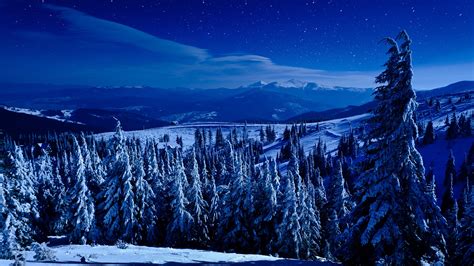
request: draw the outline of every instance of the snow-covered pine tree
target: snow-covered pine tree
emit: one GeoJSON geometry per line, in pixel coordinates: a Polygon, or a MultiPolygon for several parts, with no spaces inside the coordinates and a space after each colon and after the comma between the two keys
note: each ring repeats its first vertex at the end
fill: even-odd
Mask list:
{"type": "Polygon", "coordinates": [[[256,185],[252,176],[255,176],[254,170],[254,166],[244,159],[245,153],[239,156],[240,163],[243,165],[244,175],[244,182],[245,194],[243,195],[244,199],[243,205],[244,209],[242,210],[245,218],[242,220],[244,221],[243,226],[246,230],[247,235],[246,237],[247,243],[240,248],[241,251],[246,253],[251,252],[257,248],[255,248],[257,239],[255,228],[253,222],[255,219],[254,194],[255,194],[254,189],[256,185]]]}
{"type": "Polygon", "coordinates": [[[302,242],[301,248],[300,257],[309,259],[314,258],[320,253],[321,231],[320,215],[315,202],[315,190],[313,184],[308,178],[305,186],[306,190],[304,194],[304,199],[302,211],[300,214],[302,242]]]}
{"type": "Polygon", "coordinates": [[[449,185],[450,180],[451,176],[454,178],[457,176],[455,164],[455,160],[452,149],[450,152],[446,166],[445,171],[445,177],[443,183],[444,187],[448,187],[449,185]]]}
{"type": "Polygon", "coordinates": [[[96,202],[98,193],[99,194],[101,185],[104,181],[105,173],[101,160],[97,152],[96,143],[94,138],[92,136],[91,144],[91,148],[88,147],[86,139],[82,133],[81,137],[82,143],[81,151],[83,152],[87,185],[96,202]]]}
{"type": "Polygon", "coordinates": [[[220,203],[221,203],[218,191],[216,185],[215,180],[213,175],[211,175],[209,183],[210,183],[209,188],[209,208],[208,227],[210,240],[211,239],[215,241],[217,238],[217,230],[220,218],[220,203]]]}
{"type": "Polygon", "coordinates": [[[339,227],[340,222],[336,210],[332,209],[327,209],[328,214],[325,231],[327,237],[325,242],[323,251],[324,257],[329,258],[327,259],[336,260],[334,255],[341,246],[341,239],[337,237],[341,235],[340,225],[339,227]]]}
{"type": "MultiPolygon", "coordinates": [[[[334,173],[330,177],[328,184],[327,193],[327,199],[328,203],[327,208],[329,209],[329,213],[333,212],[330,210],[335,210],[338,217],[340,221],[344,220],[344,219],[352,209],[353,205],[350,200],[350,196],[346,189],[345,179],[344,179],[342,171],[342,165],[340,161],[338,161],[335,168],[334,173]]],[[[339,224],[341,231],[347,227],[343,224],[339,224]]]]}
{"type": "Polygon", "coordinates": [[[136,222],[134,211],[135,207],[132,183],[132,176],[128,153],[127,152],[126,141],[119,121],[117,124],[116,131],[111,139],[109,145],[112,153],[108,158],[108,163],[110,167],[103,185],[104,189],[101,193],[101,197],[103,200],[98,207],[103,215],[103,219],[102,223],[104,228],[104,234],[106,242],[113,243],[120,239],[127,241],[133,242],[132,235],[133,228],[136,222]]]}
{"type": "Polygon", "coordinates": [[[234,160],[234,164],[231,168],[232,172],[230,174],[230,182],[228,189],[222,197],[223,205],[221,211],[222,214],[219,225],[219,230],[218,234],[224,249],[229,250],[239,251],[249,246],[249,235],[248,228],[245,227],[247,215],[245,212],[247,208],[245,205],[245,200],[247,191],[245,179],[242,168],[241,156],[237,156],[234,160]]]}
{"type": "Polygon", "coordinates": [[[5,218],[0,216],[0,219],[4,219],[4,221],[0,221],[2,226],[0,229],[2,230],[0,237],[0,259],[6,259],[10,260],[15,258],[15,256],[21,249],[21,247],[17,240],[17,230],[15,226],[15,219],[12,213],[7,212],[5,218]]]}
{"type": "Polygon", "coordinates": [[[434,143],[436,136],[435,132],[434,131],[433,122],[431,121],[429,121],[426,128],[425,133],[423,137],[423,144],[425,144],[425,145],[434,143]]]}
{"type": "Polygon", "coordinates": [[[21,247],[25,247],[31,243],[35,234],[33,225],[39,217],[36,194],[34,188],[34,184],[31,166],[24,156],[22,150],[18,145],[14,145],[14,151],[10,152],[6,162],[5,182],[5,186],[7,193],[6,201],[8,210],[11,217],[10,220],[11,226],[16,229],[16,240],[21,247]]]}
{"type": "Polygon", "coordinates": [[[185,192],[187,188],[186,183],[187,183],[181,156],[178,153],[177,162],[172,165],[172,175],[169,194],[170,194],[171,200],[170,207],[172,214],[171,220],[167,228],[167,244],[173,247],[187,247],[191,239],[191,227],[193,223],[193,218],[187,210],[187,207],[189,203],[185,195],[185,192]]]}
{"type": "Polygon", "coordinates": [[[271,254],[275,233],[274,228],[275,230],[274,224],[276,223],[275,214],[277,211],[277,194],[274,188],[271,174],[270,173],[270,163],[267,158],[261,167],[260,167],[256,182],[256,189],[254,197],[256,214],[255,220],[253,222],[255,226],[255,230],[257,235],[256,247],[259,253],[267,254],[271,254]]]}
{"type": "Polygon", "coordinates": [[[58,235],[64,233],[64,229],[67,221],[64,220],[65,216],[63,215],[66,211],[67,206],[68,208],[67,202],[65,199],[67,196],[66,189],[63,182],[62,178],[60,174],[60,162],[59,158],[56,158],[56,165],[54,166],[53,177],[52,175],[53,180],[52,183],[55,189],[54,190],[53,198],[56,199],[54,203],[54,211],[57,215],[56,219],[53,226],[53,231],[58,235]]]}
{"type": "Polygon", "coordinates": [[[188,208],[189,212],[193,218],[193,222],[191,226],[191,241],[197,246],[204,247],[209,240],[209,233],[207,219],[208,221],[208,208],[207,203],[203,198],[201,178],[199,172],[199,167],[196,158],[196,152],[194,147],[191,152],[190,179],[190,185],[187,192],[189,203],[188,208]]]}
{"type": "Polygon", "coordinates": [[[134,195],[135,209],[135,215],[137,220],[136,224],[136,228],[133,229],[134,238],[137,243],[144,243],[153,244],[156,239],[156,220],[155,197],[152,187],[145,178],[146,174],[145,173],[143,159],[141,149],[136,155],[134,162],[133,173],[135,181],[135,191],[134,195]]]}
{"type": "Polygon", "coordinates": [[[443,199],[441,207],[441,211],[444,217],[446,218],[447,222],[446,242],[447,246],[447,264],[454,264],[454,260],[456,248],[456,239],[459,225],[458,220],[458,207],[456,199],[454,198],[453,185],[453,176],[451,175],[450,181],[448,186],[443,196],[443,199]]]}
{"type": "Polygon", "coordinates": [[[53,184],[53,168],[51,158],[45,150],[41,150],[41,154],[37,160],[35,164],[36,172],[36,176],[38,184],[37,193],[39,215],[42,221],[38,223],[40,234],[36,237],[42,240],[45,240],[47,235],[51,235],[54,234],[54,226],[56,223],[59,215],[56,211],[56,204],[58,200],[62,200],[54,197],[56,193],[53,191],[57,188],[53,184]]]}
{"type": "Polygon", "coordinates": [[[73,135],[73,141],[74,163],[72,175],[73,186],[69,189],[72,190],[67,194],[71,196],[69,202],[70,206],[69,206],[71,214],[70,221],[72,228],[72,230],[68,236],[73,243],[86,244],[90,238],[89,236],[92,226],[95,222],[95,214],[94,201],[87,186],[86,175],[86,169],[81,149],[75,137],[73,135]]]}
{"type": "Polygon", "coordinates": [[[437,200],[436,191],[436,185],[435,178],[432,165],[430,166],[426,175],[426,192],[427,194],[431,194],[435,201],[437,200]]]}
{"type": "Polygon", "coordinates": [[[0,259],[13,259],[16,252],[20,250],[20,247],[17,241],[16,236],[16,229],[12,223],[12,219],[14,218],[8,209],[6,198],[9,195],[5,189],[5,181],[2,173],[0,173],[0,235],[0,259]]]}
{"type": "Polygon", "coordinates": [[[460,222],[460,227],[458,231],[457,241],[456,258],[455,263],[458,265],[473,265],[474,263],[474,205],[474,186],[471,186],[468,190],[468,197],[466,203],[464,212],[460,222]]]}
{"type": "Polygon", "coordinates": [[[279,227],[277,245],[278,254],[283,257],[298,258],[300,253],[300,249],[302,244],[301,227],[297,210],[298,208],[296,191],[295,190],[294,178],[291,171],[288,172],[284,179],[285,188],[283,193],[284,197],[283,201],[281,202],[281,206],[283,213],[282,219],[279,227]]]}
{"type": "Polygon", "coordinates": [[[448,139],[452,139],[456,138],[459,134],[460,129],[457,120],[456,114],[457,113],[453,112],[452,117],[446,132],[446,138],[448,139]]]}
{"type": "Polygon", "coordinates": [[[402,42],[400,49],[394,39],[386,38],[385,42],[390,45],[389,59],[385,65],[386,69],[375,79],[380,85],[374,93],[377,104],[369,121],[369,130],[366,141],[366,159],[364,165],[365,170],[355,183],[354,196],[357,204],[349,217],[349,227],[340,238],[344,243],[338,253],[343,262],[354,264],[419,264],[423,262],[432,263],[444,261],[445,245],[443,234],[446,223],[432,195],[425,192],[425,180],[422,159],[415,147],[415,140],[417,136],[417,129],[414,119],[414,112],[417,106],[415,93],[411,85],[412,73],[410,40],[406,32],[402,31],[398,37],[402,42]]]}

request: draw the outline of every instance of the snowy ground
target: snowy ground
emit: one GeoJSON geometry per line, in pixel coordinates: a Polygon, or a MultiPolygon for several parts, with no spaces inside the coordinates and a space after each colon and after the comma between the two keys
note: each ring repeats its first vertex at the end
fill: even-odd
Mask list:
{"type": "MultiPolygon", "coordinates": [[[[176,145],[175,140],[177,136],[182,136],[185,149],[194,143],[194,133],[197,128],[208,130],[211,129],[214,135],[217,128],[221,128],[225,136],[235,127],[240,134],[244,128],[245,124],[241,123],[223,123],[213,122],[211,123],[194,123],[172,126],[150,129],[124,132],[127,137],[134,137],[142,139],[158,139],[167,133],[170,137],[170,142],[166,143],[172,147],[176,145]]],[[[344,134],[348,133],[350,129],[359,126],[361,122],[367,118],[368,114],[364,114],[345,118],[331,120],[319,123],[319,130],[316,130],[318,123],[311,123],[307,124],[307,130],[308,134],[301,139],[301,142],[304,146],[306,152],[312,150],[316,142],[320,139],[327,144],[328,151],[334,151],[337,147],[340,137],[344,134]]],[[[278,139],[274,142],[264,146],[265,156],[270,156],[275,157],[283,143],[281,140],[285,127],[291,127],[291,124],[270,124],[274,127],[278,139]]],[[[261,126],[265,128],[268,124],[247,124],[248,137],[258,139],[261,126]]],[[[104,133],[96,135],[99,138],[108,138],[114,133],[104,133]]]]}
{"type": "MultiPolygon", "coordinates": [[[[437,134],[437,139],[435,143],[427,146],[419,146],[418,149],[423,157],[425,169],[432,165],[436,179],[437,187],[436,191],[439,199],[444,191],[442,186],[444,178],[444,171],[450,149],[452,149],[455,157],[457,170],[459,170],[465,155],[474,141],[474,137],[464,138],[458,138],[454,140],[446,141],[445,136],[446,127],[445,122],[446,115],[450,117],[455,109],[458,117],[462,113],[469,117],[474,111],[474,98],[467,100],[459,101],[459,97],[451,96],[452,103],[448,102],[448,96],[436,98],[441,100],[441,111],[434,111],[434,106],[428,106],[426,102],[420,103],[417,114],[419,121],[426,125],[430,120],[433,121],[434,127],[437,134]]],[[[300,138],[306,153],[312,150],[319,139],[326,143],[328,151],[333,154],[336,150],[341,136],[350,132],[351,129],[357,129],[363,126],[364,122],[371,114],[365,114],[345,118],[326,121],[318,123],[307,123],[307,130],[308,134],[300,138]],[[319,130],[316,129],[319,123],[319,130]]],[[[221,128],[225,136],[235,127],[239,133],[243,131],[244,123],[226,123],[212,122],[210,123],[194,123],[151,129],[136,131],[131,131],[124,133],[129,137],[135,137],[143,139],[158,139],[165,134],[170,135],[170,142],[166,145],[175,146],[176,144],[175,140],[177,136],[182,136],[185,149],[194,143],[194,133],[197,128],[211,130],[214,135],[217,128],[221,128]]],[[[271,124],[275,129],[277,137],[276,141],[268,144],[264,146],[264,156],[271,157],[275,157],[284,143],[282,137],[285,127],[291,127],[291,124],[271,124]]],[[[260,128],[269,124],[247,124],[248,137],[258,139],[260,128]]],[[[464,184],[458,183],[455,187],[455,195],[459,194],[464,184]]],[[[113,133],[105,133],[97,135],[100,139],[102,137],[106,138],[110,137],[113,133]]],[[[286,164],[282,164],[279,169],[284,172],[286,168],[286,164]]]]}
{"type": "MultiPolygon", "coordinates": [[[[179,265],[193,264],[216,265],[301,265],[333,265],[333,263],[325,261],[303,261],[282,259],[270,256],[256,255],[249,255],[185,249],[161,248],[137,246],[130,245],[127,249],[120,249],[114,246],[98,246],[76,245],[52,247],[58,260],[54,262],[36,262],[33,258],[33,252],[26,252],[27,265],[50,265],[66,264],[70,265],[79,264],[82,257],[85,257],[88,263],[97,264],[130,264],[137,265],[156,264],[179,265]]],[[[0,260],[0,265],[9,265],[12,261],[0,260]]]]}

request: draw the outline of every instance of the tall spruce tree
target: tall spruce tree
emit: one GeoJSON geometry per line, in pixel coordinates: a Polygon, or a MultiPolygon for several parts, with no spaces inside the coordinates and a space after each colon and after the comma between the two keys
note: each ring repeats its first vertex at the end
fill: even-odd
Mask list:
{"type": "Polygon", "coordinates": [[[425,133],[423,137],[423,144],[425,144],[425,145],[434,143],[436,136],[435,132],[434,131],[433,122],[431,121],[429,121],[426,128],[425,133]]]}
{"type": "Polygon", "coordinates": [[[260,253],[270,254],[273,246],[274,228],[274,224],[276,223],[275,214],[277,210],[277,194],[272,181],[272,176],[270,173],[270,162],[266,159],[260,168],[257,177],[257,186],[254,198],[255,202],[255,210],[258,210],[254,221],[253,221],[256,228],[257,238],[257,248],[260,253]]]}
{"type": "Polygon", "coordinates": [[[193,218],[193,222],[191,228],[191,239],[196,246],[205,246],[209,238],[209,231],[207,226],[208,214],[207,216],[208,209],[207,202],[204,200],[202,191],[203,191],[201,180],[201,177],[199,173],[199,167],[196,158],[196,152],[193,147],[191,154],[191,165],[190,180],[191,182],[188,191],[189,206],[188,208],[189,212],[193,218]]]}
{"type": "Polygon", "coordinates": [[[10,212],[9,212],[6,199],[7,193],[5,189],[5,181],[2,173],[0,173],[0,236],[0,259],[13,259],[16,252],[20,251],[20,246],[17,241],[16,234],[16,229],[12,223],[14,218],[10,212]]]}
{"type": "Polygon", "coordinates": [[[458,232],[457,241],[456,256],[455,263],[458,265],[473,265],[474,263],[474,205],[474,186],[471,186],[467,191],[467,196],[465,210],[462,217],[461,216],[460,227],[458,232]]]}
{"type": "Polygon", "coordinates": [[[70,239],[73,243],[86,244],[88,240],[92,238],[89,234],[95,222],[95,214],[94,201],[87,186],[86,175],[86,167],[80,147],[75,137],[73,137],[74,157],[74,163],[72,177],[73,186],[70,188],[71,192],[67,194],[71,195],[70,204],[71,214],[70,221],[72,228],[70,235],[70,239]]]}
{"type": "Polygon", "coordinates": [[[5,184],[7,193],[6,200],[10,216],[11,228],[15,228],[16,232],[15,236],[16,240],[21,247],[25,247],[31,243],[36,232],[35,231],[33,225],[39,217],[37,199],[35,191],[35,183],[32,175],[33,171],[30,164],[24,156],[23,151],[19,146],[14,145],[14,151],[10,152],[9,156],[6,163],[5,184]]]}
{"type": "MultiPolygon", "coordinates": [[[[350,196],[346,189],[345,179],[344,179],[342,171],[342,165],[340,161],[336,164],[335,172],[330,178],[327,190],[327,197],[328,203],[329,213],[333,210],[335,210],[337,215],[341,221],[344,217],[349,213],[352,208],[352,203],[350,200],[350,196]]],[[[341,229],[344,229],[346,227],[344,225],[340,224],[341,229]]]]}
{"type": "Polygon", "coordinates": [[[396,41],[390,38],[384,40],[390,47],[388,52],[389,58],[385,65],[386,69],[375,79],[380,85],[374,93],[377,104],[369,121],[369,130],[365,145],[367,157],[364,166],[365,170],[355,183],[354,196],[357,204],[350,216],[348,228],[340,238],[344,243],[338,254],[344,262],[354,264],[413,264],[443,262],[446,249],[443,234],[446,224],[434,199],[425,189],[426,184],[421,156],[415,148],[415,140],[417,136],[417,128],[414,118],[414,112],[417,106],[415,93],[411,85],[412,75],[411,52],[410,47],[411,41],[406,32],[402,31],[397,38],[403,42],[399,49],[396,41]]]}
{"type": "Polygon", "coordinates": [[[193,218],[187,209],[189,202],[185,194],[187,188],[187,184],[182,158],[179,154],[177,154],[176,161],[173,165],[172,170],[172,176],[170,190],[171,201],[170,205],[172,213],[171,220],[167,228],[167,243],[174,247],[186,247],[189,245],[191,238],[191,228],[193,224],[193,218]]]}
{"type": "Polygon", "coordinates": [[[281,207],[283,211],[283,214],[278,233],[278,254],[284,257],[299,258],[300,250],[302,244],[301,227],[299,217],[297,211],[298,207],[297,198],[294,181],[294,177],[291,171],[289,171],[284,180],[285,187],[283,195],[284,197],[281,207]]]}
{"type": "Polygon", "coordinates": [[[132,175],[128,152],[126,146],[126,142],[120,122],[117,122],[116,132],[110,141],[110,149],[112,153],[108,158],[108,163],[110,167],[103,185],[104,189],[101,193],[101,197],[103,200],[98,207],[103,214],[103,223],[106,241],[112,244],[119,239],[130,242],[134,241],[132,232],[136,222],[134,211],[135,207],[132,183],[132,175]]]}
{"type": "Polygon", "coordinates": [[[451,175],[450,181],[448,186],[443,196],[443,200],[441,208],[442,214],[446,218],[447,222],[446,242],[447,246],[447,264],[454,264],[454,260],[456,248],[456,239],[459,225],[458,220],[458,207],[455,197],[454,199],[453,184],[453,176],[451,175]]]}

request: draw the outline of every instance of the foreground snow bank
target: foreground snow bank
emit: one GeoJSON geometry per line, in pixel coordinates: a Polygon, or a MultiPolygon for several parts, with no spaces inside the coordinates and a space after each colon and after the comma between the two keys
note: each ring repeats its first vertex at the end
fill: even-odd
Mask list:
{"type": "MultiPolygon", "coordinates": [[[[274,257],[261,255],[252,255],[206,251],[187,249],[159,248],[129,245],[127,249],[120,249],[115,246],[99,246],[76,245],[61,246],[51,248],[58,260],[55,263],[37,262],[33,259],[34,253],[30,251],[26,253],[27,265],[68,264],[79,264],[83,256],[88,263],[116,263],[163,264],[168,263],[175,264],[208,263],[212,264],[217,263],[228,263],[259,265],[303,265],[307,264],[316,265],[330,265],[331,263],[325,262],[322,258],[320,262],[306,262],[294,260],[286,260],[274,257]]],[[[9,265],[12,261],[0,260],[0,265],[9,265]]]]}

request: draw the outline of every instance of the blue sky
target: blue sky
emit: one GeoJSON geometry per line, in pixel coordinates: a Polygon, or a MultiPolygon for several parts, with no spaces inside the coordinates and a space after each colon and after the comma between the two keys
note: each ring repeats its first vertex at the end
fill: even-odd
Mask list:
{"type": "Polygon", "coordinates": [[[0,82],[21,82],[110,86],[131,85],[145,85],[161,87],[198,87],[207,88],[226,87],[233,88],[260,80],[275,81],[297,79],[329,85],[370,87],[385,60],[385,47],[378,41],[388,35],[394,36],[402,29],[407,29],[413,40],[414,86],[418,89],[438,87],[460,80],[474,80],[474,3],[463,0],[443,1],[396,1],[392,0],[326,1],[129,1],[122,0],[92,1],[16,1],[0,0],[0,32],[3,40],[0,44],[0,82]]]}

